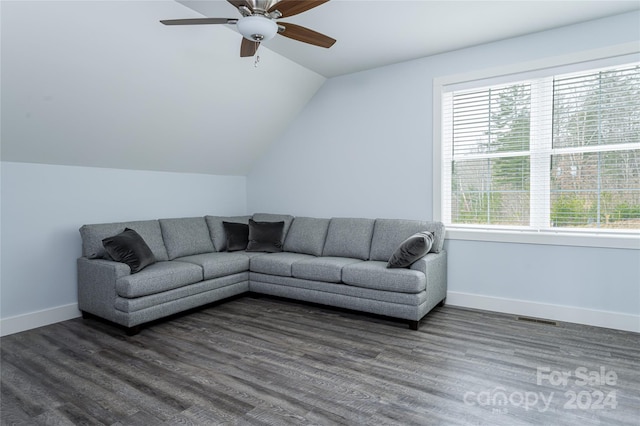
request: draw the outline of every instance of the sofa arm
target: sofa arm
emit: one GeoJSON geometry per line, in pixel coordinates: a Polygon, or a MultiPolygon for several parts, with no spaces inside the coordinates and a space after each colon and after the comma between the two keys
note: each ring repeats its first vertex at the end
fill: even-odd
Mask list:
{"type": "Polygon", "coordinates": [[[103,259],[89,259],[82,257],[77,259],[78,285],[78,306],[81,311],[90,313],[109,320],[115,321],[116,280],[124,276],[130,275],[130,267],[126,264],[103,259]]]}
{"type": "Polygon", "coordinates": [[[445,250],[443,250],[439,253],[429,253],[412,264],[410,268],[411,269],[422,271],[426,276],[427,289],[426,287],[428,298],[438,303],[446,298],[447,292],[447,254],[445,250]]]}

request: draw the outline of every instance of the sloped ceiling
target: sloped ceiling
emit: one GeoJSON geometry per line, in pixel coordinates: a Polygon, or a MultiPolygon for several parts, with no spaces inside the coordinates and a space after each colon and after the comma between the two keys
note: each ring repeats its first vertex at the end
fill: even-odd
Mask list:
{"type": "MultiPolygon", "coordinates": [[[[312,46],[279,36],[264,43],[265,47],[327,77],[331,77],[464,48],[636,10],[640,8],[640,2],[636,0],[627,1],[607,0],[594,1],[574,0],[466,0],[333,0],[305,12],[283,20],[305,26],[337,39],[336,44],[329,49],[312,46]]],[[[183,4],[207,17],[241,17],[236,9],[225,0],[178,0],[183,4]]],[[[259,0],[246,0],[253,4],[259,0]]]]}
{"type": "Polygon", "coordinates": [[[238,34],[225,28],[209,26],[175,28],[161,25],[158,20],[179,16],[196,17],[202,16],[175,1],[1,1],[1,159],[5,161],[230,175],[246,175],[252,164],[293,119],[323,83],[325,78],[267,49],[260,52],[260,61],[256,67],[253,58],[239,58],[238,34]]]}
{"type": "Polygon", "coordinates": [[[1,145],[0,158],[5,161],[246,176],[257,159],[276,141],[324,82],[325,78],[559,26],[620,13],[640,7],[638,1],[475,1],[333,0],[312,10],[287,19],[335,37],[339,41],[330,49],[322,49],[277,36],[259,49],[260,62],[239,57],[240,36],[232,26],[222,25],[166,27],[158,20],[209,16],[238,17],[238,12],[225,0],[197,1],[4,1],[0,1],[1,30],[1,145]]]}

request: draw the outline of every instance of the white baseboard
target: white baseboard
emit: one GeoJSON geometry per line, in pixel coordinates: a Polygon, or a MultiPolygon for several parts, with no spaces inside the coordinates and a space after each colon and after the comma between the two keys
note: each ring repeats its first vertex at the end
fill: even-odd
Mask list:
{"type": "MultiPolygon", "coordinates": [[[[640,333],[640,315],[633,315],[607,311],[595,310],[567,306],[548,304],[459,292],[448,291],[446,301],[447,305],[464,307],[552,320],[589,325],[640,333]]],[[[76,303],[7,318],[0,320],[0,337],[79,317],[81,314],[76,303]]]]}
{"type": "Polygon", "coordinates": [[[640,315],[636,315],[566,306],[495,297],[459,292],[448,291],[447,295],[446,304],[450,305],[518,315],[594,326],[640,333],[640,315]]]}
{"type": "Polygon", "coordinates": [[[0,320],[0,336],[4,336],[32,329],[75,318],[80,317],[81,313],[76,302],[71,304],[65,305],[49,309],[33,312],[12,317],[6,318],[0,320]]]}

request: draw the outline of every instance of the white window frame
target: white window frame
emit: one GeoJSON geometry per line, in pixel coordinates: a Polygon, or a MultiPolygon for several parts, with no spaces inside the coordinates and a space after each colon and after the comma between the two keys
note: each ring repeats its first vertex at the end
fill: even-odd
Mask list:
{"type": "MultiPolygon", "coordinates": [[[[549,75],[572,73],[636,62],[640,60],[640,54],[637,43],[628,43],[621,45],[525,63],[515,64],[503,67],[435,78],[433,82],[433,214],[434,220],[444,221],[447,226],[446,238],[456,240],[486,241],[554,245],[635,249],[640,251],[640,231],[624,230],[590,232],[583,230],[551,229],[539,231],[514,227],[489,227],[457,225],[450,225],[450,211],[443,211],[445,188],[451,188],[451,153],[442,152],[443,129],[442,122],[443,93],[462,89],[502,84],[532,78],[541,78],[549,75]]],[[[541,156],[531,155],[531,167],[544,167],[549,171],[547,155],[541,156]]],[[[536,141],[551,141],[548,137],[533,137],[532,144],[536,141]]],[[[544,200],[531,200],[532,203],[550,203],[547,196],[544,200]]],[[[551,185],[548,180],[541,185],[551,185]]],[[[552,147],[547,147],[548,153],[552,147]]]]}

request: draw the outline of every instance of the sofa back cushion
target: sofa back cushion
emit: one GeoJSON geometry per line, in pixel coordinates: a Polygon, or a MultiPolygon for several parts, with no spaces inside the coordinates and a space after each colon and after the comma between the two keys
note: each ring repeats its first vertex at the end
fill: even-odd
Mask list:
{"type": "Polygon", "coordinates": [[[133,229],[140,235],[151,250],[156,260],[160,261],[164,261],[168,260],[168,254],[164,244],[163,238],[159,222],[156,220],[147,220],[145,221],[137,221],[110,223],[84,225],[79,229],[82,240],[82,256],[92,259],[104,257],[106,253],[102,241],[103,239],[117,235],[121,233],[127,228],[133,229]]]}
{"type": "Polygon", "coordinates": [[[227,236],[224,227],[223,222],[247,224],[251,216],[205,216],[205,220],[208,226],[210,238],[214,245],[216,251],[220,252],[227,251],[227,236]]]}
{"type": "Polygon", "coordinates": [[[330,221],[329,219],[302,217],[296,217],[293,221],[289,229],[284,245],[284,251],[314,255],[321,257],[330,221]]]}
{"type": "Polygon", "coordinates": [[[329,256],[345,257],[368,260],[375,221],[374,219],[356,218],[331,218],[322,255],[329,256]]]}
{"type": "Polygon", "coordinates": [[[415,233],[423,231],[428,231],[432,233],[434,238],[430,252],[439,253],[442,249],[444,241],[444,224],[440,222],[431,222],[414,220],[394,219],[376,219],[371,247],[370,259],[378,261],[389,261],[394,252],[400,245],[404,241],[415,233]]]}
{"type": "Polygon", "coordinates": [[[185,256],[211,252],[215,251],[213,244],[209,235],[209,231],[204,217],[193,217],[191,218],[161,219],[159,220],[165,245],[167,249],[169,260],[185,256]]]}
{"type": "Polygon", "coordinates": [[[259,213],[255,213],[252,218],[256,222],[279,222],[283,221],[284,225],[282,239],[281,243],[284,244],[289,229],[293,221],[294,217],[290,215],[279,214],[259,213]]]}

